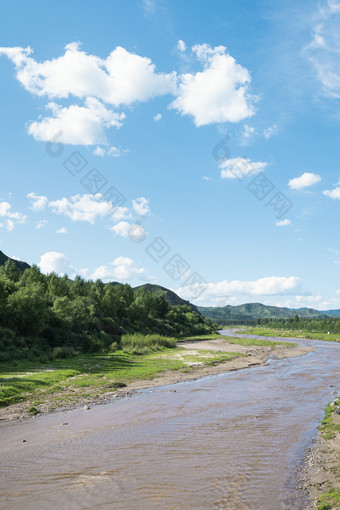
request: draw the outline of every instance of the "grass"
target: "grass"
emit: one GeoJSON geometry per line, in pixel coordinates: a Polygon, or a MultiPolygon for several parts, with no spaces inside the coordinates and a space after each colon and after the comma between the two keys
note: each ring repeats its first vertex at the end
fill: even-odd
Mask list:
{"type": "Polygon", "coordinates": [[[320,510],[331,510],[335,508],[339,508],[340,506],[340,490],[332,489],[330,489],[330,490],[326,492],[321,496],[320,496],[317,509],[320,510]]]}
{"type": "Polygon", "coordinates": [[[242,354],[236,353],[225,353],[210,351],[197,351],[194,355],[188,351],[179,347],[165,347],[164,344],[174,345],[175,339],[165,340],[163,344],[151,345],[149,339],[145,341],[131,337],[124,341],[124,350],[119,350],[102,354],[83,354],[70,358],[53,360],[47,363],[23,360],[14,362],[0,363],[0,408],[21,401],[28,401],[32,414],[39,404],[52,403],[57,407],[63,404],[74,402],[82,398],[93,398],[106,392],[113,391],[135,380],[151,380],[159,374],[168,370],[177,370],[190,371],[196,369],[190,364],[197,363],[208,365],[222,363],[242,354]]]}
{"type": "Polygon", "coordinates": [[[340,342],[340,333],[330,333],[330,334],[319,332],[313,332],[306,330],[288,330],[284,330],[272,328],[251,327],[244,330],[240,331],[240,334],[255,334],[261,336],[271,336],[289,338],[303,338],[336,342],[340,342]]]}
{"type": "MultiPolygon", "coordinates": [[[[340,430],[340,425],[335,423],[334,418],[334,411],[340,411],[340,399],[335,399],[335,405],[328,404],[325,411],[325,417],[320,425],[319,429],[323,438],[327,441],[335,438],[340,430]]],[[[328,490],[321,495],[318,499],[318,503],[317,510],[330,510],[336,508],[340,508],[340,489],[336,489],[333,487],[328,487],[328,490]]],[[[340,465],[338,462],[338,466],[332,467],[332,471],[336,473],[340,473],[340,465]]]]}
{"type": "Polygon", "coordinates": [[[216,334],[208,334],[210,335],[205,335],[181,338],[181,342],[184,341],[189,341],[219,339],[224,338],[228,343],[233,344],[247,346],[267,346],[275,348],[275,347],[283,345],[287,347],[291,347],[295,345],[294,343],[282,342],[278,342],[266,340],[252,339],[243,338],[229,337],[224,335],[216,334]]]}

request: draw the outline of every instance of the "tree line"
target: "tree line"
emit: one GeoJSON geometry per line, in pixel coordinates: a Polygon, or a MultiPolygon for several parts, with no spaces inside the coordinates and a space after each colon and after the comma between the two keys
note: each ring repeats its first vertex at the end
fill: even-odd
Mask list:
{"type": "Polygon", "coordinates": [[[258,319],[253,323],[256,325],[260,325],[267,326],[272,328],[279,329],[306,330],[312,332],[321,332],[340,333],[340,318],[326,317],[328,318],[301,318],[297,313],[294,318],[288,318],[284,319],[278,318],[264,318],[258,319]]]}
{"type": "Polygon", "coordinates": [[[54,273],[43,275],[35,264],[21,273],[12,260],[8,260],[0,269],[0,361],[8,361],[14,359],[39,357],[43,358],[70,356],[80,352],[87,353],[119,348],[122,335],[135,333],[154,334],[176,337],[205,334],[214,331],[212,322],[194,311],[187,305],[171,306],[163,295],[153,295],[144,289],[139,289],[135,292],[129,284],[104,284],[101,280],[91,281],[78,276],[73,280],[66,275],[61,277],[54,273]]]}

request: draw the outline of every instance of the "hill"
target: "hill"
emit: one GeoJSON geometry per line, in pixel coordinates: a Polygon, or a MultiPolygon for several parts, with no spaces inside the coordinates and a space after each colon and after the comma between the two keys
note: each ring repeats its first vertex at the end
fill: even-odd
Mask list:
{"type": "Polygon", "coordinates": [[[227,305],[223,307],[198,307],[199,312],[206,317],[216,322],[222,323],[229,320],[251,320],[263,318],[294,318],[296,314],[305,318],[327,318],[327,312],[320,312],[316,310],[307,308],[293,309],[288,308],[264,305],[260,303],[247,303],[245,304],[235,306],[227,305]]]}
{"type": "Polygon", "coordinates": [[[132,288],[135,292],[140,289],[144,289],[148,292],[155,296],[164,295],[168,302],[173,306],[177,306],[186,305],[190,307],[194,311],[199,314],[199,311],[197,307],[188,301],[181,298],[174,292],[166,288],[159,285],[151,284],[147,283],[147,284],[142,285],[132,288]]]}
{"type": "Polygon", "coordinates": [[[26,269],[30,268],[30,265],[25,262],[19,261],[15,259],[13,259],[7,256],[1,251],[0,252],[0,266],[5,264],[7,260],[12,260],[15,264],[18,269],[23,272],[26,269]]]}

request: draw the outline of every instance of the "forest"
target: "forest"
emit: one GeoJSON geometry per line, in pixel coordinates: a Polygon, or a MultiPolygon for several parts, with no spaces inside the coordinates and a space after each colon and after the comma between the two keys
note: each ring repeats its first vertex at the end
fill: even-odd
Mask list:
{"type": "Polygon", "coordinates": [[[294,318],[288,318],[284,319],[278,318],[266,318],[258,319],[252,322],[253,325],[259,325],[277,329],[305,330],[310,332],[335,333],[340,333],[340,318],[326,317],[328,318],[316,318],[312,319],[308,318],[301,318],[297,313],[294,318]]]}
{"type": "Polygon", "coordinates": [[[25,358],[30,359],[38,358],[44,361],[58,357],[68,357],[76,354],[96,352],[119,349],[122,335],[138,333],[144,335],[159,335],[178,338],[182,336],[199,335],[213,332],[215,328],[212,322],[186,305],[171,306],[164,296],[155,296],[143,289],[134,290],[127,284],[112,283],[104,284],[101,280],[91,281],[78,276],[73,280],[66,276],[59,276],[54,273],[47,275],[41,273],[38,267],[34,265],[21,272],[12,259],[0,267],[0,361],[7,361],[25,358]]]}

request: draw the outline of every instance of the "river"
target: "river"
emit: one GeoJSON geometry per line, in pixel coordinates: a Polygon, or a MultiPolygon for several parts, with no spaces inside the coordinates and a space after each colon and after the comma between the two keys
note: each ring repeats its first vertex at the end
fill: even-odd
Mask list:
{"type": "MultiPolygon", "coordinates": [[[[293,340],[303,345],[312,345],[317,350],[300,357],[278,360],[272,359],[268,365],[210,376],[193,381],[139,391],[136,395],[119,400],[112,404],[94,406],[88,412],[81,409],[44,415],[19,422],[0,423],[1,450],[0,463],[0,507],[7,510],[76,510],[80,509],[145,510],[305,510],[307,503],[304,493],[297,489],[297,468],[315,435],[326,404],[335,397],[334,392],[340,389],[339,344],[321,341],[293,340]]],[[[224,330],[223,334],[231,335],[232,331],[224,330]]]]}

